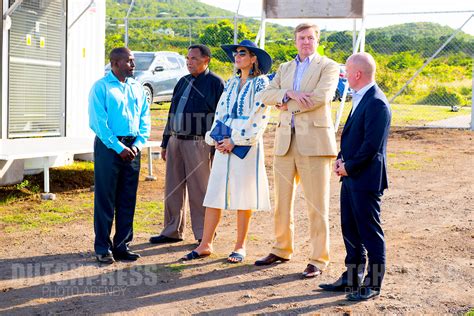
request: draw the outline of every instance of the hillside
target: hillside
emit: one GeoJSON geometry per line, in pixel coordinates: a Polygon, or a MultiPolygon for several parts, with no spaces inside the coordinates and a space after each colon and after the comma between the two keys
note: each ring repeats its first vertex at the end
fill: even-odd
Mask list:
{"type": "MultiPolygon", "coordinates": [[[[424,38],[437,38],[449,36],[455,31],[450,27],[441,25],[436,23],[426,22],[418,22],[416,23],[409,23],[386,26],[387,27],[375,28],[369,30],[375,33],[382,32],[391,37],[397,35],[410,37],[413,39],[418,40],[424,38]]],[[[457,36],[458,38],[469,39],[473,40],[474,36],[465,33],[461,31],[457,36]]]]}
{"type": "MultiPolygon", "coordinates": [[[[137,0],[130,17],[155,17],[158,19],[129,20],[129,47],[133,50],[149,51],[170,50],[185,54],[188,46],[192,43],[202,43],[209,46],[214,57],[210,68],[226,79],[232,74],[233,66],[220,48],[222,44],[232,43],[234,39],[234,13],[193,0],[137,0]]],[[[452,28],[435,23],[420,22],[395,25],[367,30],[365,50],[373,54],[379,65],[378,79],[379,84],[389,96],[395,94],[404,84],[445,41],[454,32],[452,28]]],[[[460,32],[423,71],[398,100],[411,104],[457,104],[465,105],[471,103],[472,57],[474,53],[474,36],[460,32]]],[[[297,54],[293,39],[293,28],[273,23],[266,23],[266,49],[273,59],[273,72],[283,62],[290,60],[297,54]]],[[[124,45],[124,31],[123,20],[129,7],[129,1],[107,0],[106,53],[115,47],[124,45]]],[[[320,45],[324,50],[324,54],[340,63],[344,63],[352,51],[352,31],[337,31],[325,30],[321,36],[322,40],[320,45]]],[[[256,19],[238,19],[238,41],[245,39],[255,39],[261,22],[256,19]]]]}
{"type": "MultiPolygon", "coordinates": [[[[186,17],[233,17],[235,13],[233,12],[208,5],[197,0],[137,0],[130,15],[131,18],[142,17],[156,17],[163,18],[162,20],[148,21],[141,21],[145,25],[150,23],[157,25],[173,26],[174,30],[176,28],[175,32],[183,34],[188,32],[190,23],[186,24],[185,30],[180,30],[183,23],[175,23],[178,21],[163,20],[168,18],[177,17],[181,18],[186,17]]],[[[107,0],[107,18],[110,23],[115,23],[115,19],[124,18],[130,5],[128,0],[107,0]]],[[[268,40],[277,40],[283,38],[292,38],[293,28],[272,23],[267,23],[266,36],[268,40]]],[[[260,25],[259,21],[252,19],[239,19],[240,22],[246,25],[249,30],[256,35],[260,25]]],[[[216,23],[218,20],[209,19],[207,20],[199,20],[192,23],[197,26],[201,24],[205,25],[211,23],[216,23]]]]}
{"type": "MultiPolygon", "coordinates": [[[[234,12],[208,5],[197,0],[137,0],[131,13],[130,17],[134,18],[139,17],[159,17],[163,18],[180,17],[234,17],[234,12]]],[[[367,35],[374,34],[382,34],[386,37],[398,36],[405,37],[409,37],[413,40],[418,40],[424,38],[432,38],[439,39],[450,35],[455,31],[452,28],[435,23],[427,22],[417,22],[386,26],[386,27],[367,29],[367,35]]],[[[129,6],[129,1],[125,0],[107,0],[107,19],[125,18],[129,6]]],[[[285,35],[291,35],[293,28],[273,23],[267,23],[267,39],[272,40],[276,40],[280,39],[285,35]]],[[[254,32],[258,32],[259,21],[251,19],[243,19],[247,27],[254,32]]],[[[474,37],[461,31],[457,37],[467,40],[473,40],[474,37]]],[[[335,31],[327,30],[327,35],[335,34],[335,31]]]]}
{"type": "MultiPolygon", "coordinates": [[[[140,17],[155,17],[159,19],[134,20],[130,21],[130,46],[135,49],[145,50],[168,49],[176,49],[181,50],[191,43],[197,41],[216,47],[233,41],[234,13],[193,0],[137,0],[129,17],[133,18],[140,17]],[[203,17],[203,19],[182,19],[187,17],[203,17]],[[231,17],[225,20],[211,17],[225,17],[231,17]],[[209,29],[205,29],[211,25],[219,25],[209,29]]],[[[430,56],[454,32],[452,28],[435,23],[423,22],[401,24],[378,28],[368,29],[366,35],[366,45],[376,52],[387,54],[409,51],[414,51],[425,57],[430,56]]],[[[123,20],[129,7],[129,1],[117,0],[107,0],[107,50],[123,42],[124,34],[124,28],[119,25],[123,20]]],[[[321,43],[330,50],[328,54],[340,51],[349,53],[352,49],[352,31],[334,31],[328,30],[323,32],[322,36],[328,43],[321,43]]],[[[273,23],[266,23],[266,42],[277,44],[280,49],[291,41],[293,37],[293,28],[273,23]]],[[[456,37],[445,49],[442,54],[463,53],[468,56],[474,55],[474,36],[461,32],[456,37]]],[[[260,24],[258,20],[247,18],[239,20],[239,40],[246,38],[254,39],[258,31],[260,24]]],[[[296,52],[290,47],[285,47],[282,52],[277,52],[276,61],[283,61],[296,52]]],[[[341,58],[347,57],[345,53],[341,58]]]]}
{"type": "MultiPolygon", "coordinates": [[[[153,17],[160,16],[173,17],[198,16],[202,17],[213,16],[234,16],[232,12],[208,5],[195,0],[137,0],[130,16],[133,17],[153,17]]],[[[130,5],[130,1],[107,0],[107,17],[124,18],[130,5]]]]}

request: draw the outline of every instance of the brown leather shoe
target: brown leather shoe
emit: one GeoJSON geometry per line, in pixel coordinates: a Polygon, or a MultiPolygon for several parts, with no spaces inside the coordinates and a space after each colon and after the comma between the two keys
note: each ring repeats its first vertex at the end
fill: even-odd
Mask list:
{"type": "Polygon", "coordinates": [[[322,274],[322,270],[315,266],[311,264],[308,264],[306,268],[302,274],[303,278],[312,278],[322,274]]]}
{"type": "Polygon", "coordinates": [[[270,253],[269,255],[263,258],[256,261],[255,260],[255,265],[257,266],[261,266],[270,265],[277,262],[281,262],[281,263],[289,261],[289,259],[286,259],[270,253]]]}

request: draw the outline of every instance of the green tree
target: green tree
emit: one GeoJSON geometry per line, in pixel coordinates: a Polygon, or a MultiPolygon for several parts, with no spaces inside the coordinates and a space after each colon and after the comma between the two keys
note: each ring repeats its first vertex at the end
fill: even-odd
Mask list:
{"type": "MultiPolygon", "coordinates": [[[[200,36],[200,41],[205,44],[211,46],[219,46],[225,44],[230,44],[234,42],[234,24],[227,20],[223,20],[215,24],[210,24],[205,28],[203,33],[200,36]]],[[[251,39],[251,40],[255,38],[255,34],[250,31],[245,24],[239,24],[238,27],[238,34],[237,34],[239,41],[243,39],[251,39]]]]}
{"type": "Polygon", "coordinates": [[[409,68],[418,68],[423,64],[423,60],[419,55],[412,51],[410,52],[403,52],[390,56],[387,65],[387,67],[393,70],[403,70],[409,68]]]}
{"type": "Polygon", "coordinates": [[[327,37],[327,42],[333,42],[335,43],[331,50],[333,52],[337,50],[350,51],[352,51],[352,36],[349,32],[345,31],[341,31],[343,32],[336,32],[332,34],[327,37]]]}

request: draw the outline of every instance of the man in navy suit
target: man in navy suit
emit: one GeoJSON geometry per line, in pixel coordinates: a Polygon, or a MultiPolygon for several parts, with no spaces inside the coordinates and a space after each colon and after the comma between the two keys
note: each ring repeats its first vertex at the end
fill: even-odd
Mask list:
{"type": "Polygon", "coordinates": [[[346,251],[346,256],[345,260],[346,270],[335,283],[327,284],[319,284],[321,288],[328,291],[336,291],[349,292],[347,299],[353,301],[361,301],[379,296],[385,269],[385,241],[380,219],[380,207],[381,199],[384,189],[388,188],[386,149],[391,117],[391,112],[387,99],[375,82],[376,63],[369,53],[357,53],[348,58],[346,63],[347,77],[350,86],[355,92],[353,96],[353,107],[344,127],[341,138],[341,148],[334,166],[334,172],[341,177],[342,184],[340,197],[341,219],[341,225],[346,251]],[[367,274],[363,279],[367,256],[368,260],[367,274]]]}

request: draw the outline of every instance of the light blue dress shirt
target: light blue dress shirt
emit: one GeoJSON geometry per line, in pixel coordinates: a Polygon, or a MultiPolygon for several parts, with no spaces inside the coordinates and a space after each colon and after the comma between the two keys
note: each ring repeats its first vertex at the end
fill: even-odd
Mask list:
{"type": "MultiPolygon", "coordinates": [[[[301,87],[301,82],[305,72],[309,66],[316,55],[316,53],[313,54],[307,57],[302,61],[301,62],[300,58],[298,54],[295,58],[296,66],[294,77],[293,86],[293,90],[295,91],[299,91],[301,87]]],[[[288,102],[289,98],[285,93],[285,95],[283,99],[283,103],[284,103],[288,102]]],[[[294,127],[294,115],[292,115],[291,122],[291,126],[294,127]]]]}
{"type": "Polygon", "coordinates": [[[133,143],[140,151],[149,137],[151,128],[150,119],[150,110],[147,104],[144,91],[140,83],[132,78],[127,78],[124,83],[120,82],[111,70],[106,76],[96,82],[91,89],[89,96],[89,126],[103,143],[107,147],[120,154],[126,146],[119,141],[117,136],[133,136],[137,138],[133,143]]]}
{"type": "Polygon", "coordinates": [[[296,63],[295,76],[294,74],[293,90],[295,91],[299,91],[301,86],[301,82],[304,75],[304,74],[314,58],[316,54],[316,53],[313,54],[307,57],[302,61],[301,62],[300,58],[298,54],[295,59],[296,63]]]}
{"type": "MultiPolygon", "coordinates": [[[[309,66],[316,55],[316,53],[315,53],[304,59],[306,60],[301,61],[299,56],[298,54],[295,58],[296,65],[293,83],[293,90],[295,91],[299,91],[301,87],[301,82],[305,72],[309,66]]],[[[285,93],[285,95],[282,101],[284,103],[288,102],[289,98],[285,93]]]]}
{"type": "Polygon", "coordinates": [[[370,83],[359,90],[354,92],[352,95],[352,108],[351,112],[349,116],[351,116],[354,112],[359,104],[361,100],[365,94],[371,87],[375,85],[375,82],[372,82],[370,83]]]}

